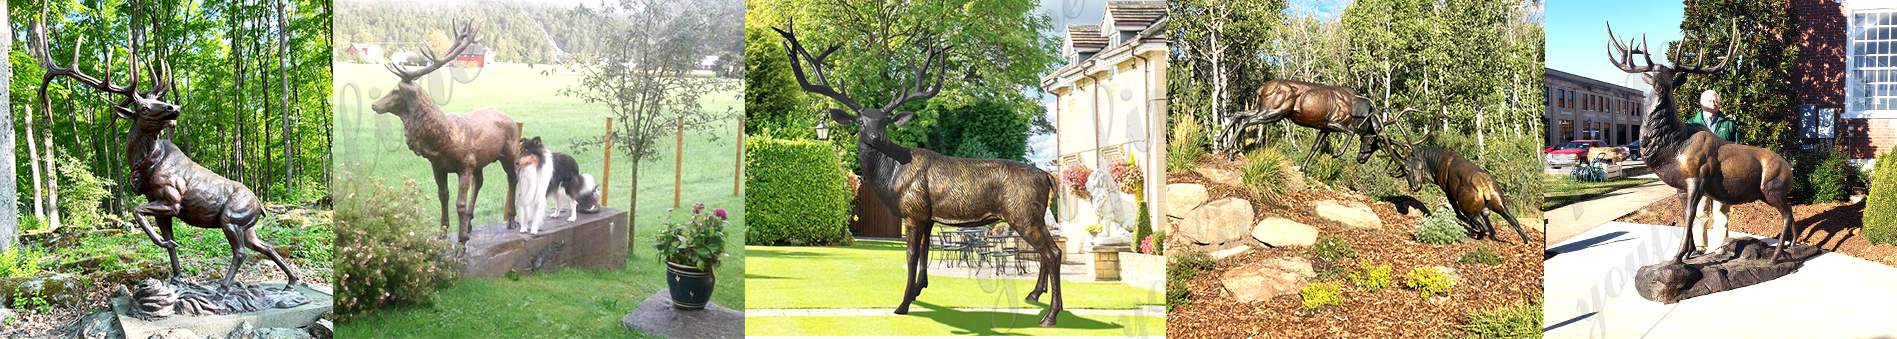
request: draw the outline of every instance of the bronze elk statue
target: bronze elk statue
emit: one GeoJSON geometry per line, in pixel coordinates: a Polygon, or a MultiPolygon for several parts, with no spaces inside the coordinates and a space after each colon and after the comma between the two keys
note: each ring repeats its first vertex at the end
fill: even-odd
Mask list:
{"type": "Polygon", "coordinates": [[[1041,326],[1054,326],[1063,306],[1060,281],[1060,254],[1044,218],[1056,182],[1052,175],[1026,163],[1004,160],[949,157],[925,149],[904,147],[891,141],[886,130],[892,125],[902,125],[913,117],[913,112],[891,113],[906,104],[931,98],[940,91],[946,69],[946,48],[930,47],[920,68],[912,62],[907,65],[913,78],[893,92],[893,98],[881,107],[866,106],[831,85],[823,59],[838,49],[834,46],[813,55],[798,42],[792,24],[788,30],[773,28],[783,39],[795,77],[803,90],[831,98],[855,113],[832,108],[828,117],[840,123],[857,124],[857,151],[866,185],[871,185],[880,198],[879,202],[906,223],[907,276],[903,300],[894,313],[906,315],[911,304],[927,285],[929,235],[936,223],[954,227],[981,227],[1004,221],[1030,245],[1038,256],[1040,269],[1035,287],[1025,298],[1032,303],[1051,288],[1049,308],[1041,321],[1041,326]],[[810,64],[810,72],[806,73],[803,63],[810,64]]]}
{"type": "Polygon", "coordinates": [[[452,62],[468,47],[478,42],[477,31],[471,23],[458,33],[454,43],[447,53],[438,57],[426,47],[421,51],[428,64],[416,70],[408,70],[393,61],[385,66],[400,79],[396,87],[372,104],[374,112],[393,114],[402,121],[407,147],[415,154],[428,160],[434,175],[440,207],[441,226],[445,231],[449,227],[447,175],[456,174],[460,184],[455,206],[458,217],[458,240],[463,254],[470,236],[476,201],[484,182],[483,169],[492,162],[500,165],[506,176],[507,200],[503,207],[505,221],[512,225],[515,219],[512,201],[518,179],[515,163],[520,151],[521,130],[513,119],[497,110],[481,109],[464,114],[448,114],[432,101],[430,94],[417,84],[416,80],[452,62]]]}
{"type": "Polygon", "coordinates": [[[1680,190],[1685,210],[1685,237],[1675,260],[1683,260],[1695,249],[1693,221],[1702,199],[1709,198],[1727,204],[1739,204],[1761,200],[1780,212],[1784,228],[1778,238],[1779,244],[1770,261],[1775,262],[1795,240],[1796,230],[1786,192],[1791,186],[1793,173],[1787,161],[1777,154],[1762,148],[1731,143],[1717,137],[1701,125],[1683,124],[1673,96],[1674,91],[1685,83],[1687,74],[1711,75],[1723,71],[1738,47],[1738,31],[1734,25],[1726,54],[1712,67],[1704,67],[1705,45],[1699,46],[1694,65],[1663,65],[1653,62],[1643,34],[1639,46],[1631,48],[1619,41],[1608,23],[1607,30],[1610,40],[1608,55],[1610,62],[1624,72],[1642,74],[1656,98],[1643,120],[1639,136],[1644,144],[1640,151],[1648,166],[1666,184],[1680,190]],[[1641,55],[1645,64],[1635,62],[1633,55],[1641,55]]]}
{"type": "Polygon", "coordinates": [[[1432,183],[1439,187],[1450,204],[1450,209],[1460,221],[1469,225],[1474,231],[1472,238],[1507,242],[1497,237],[1493,221],[1489,216],[1490,211],[1500,215],[1510,224],[1524,243],[1530,242],[1518,220],[1508,211],[1503,192],[1490,173],[1453,151],[1432,147],[1414,148],[1421,140],[1405,145],[1391,145],[1396,149],[1403,150],[1404,158],[1400,166],[1405,169],[1392,174],[1401,174],[1406,180],[1411,191],[1421,190],[1423,183],[1432,183]]]}
{"type": "Polygon", "coordinates": [[[1311,150],[1299,165],[1304,166],[1318,153],[1330,153],[1336,157],[1343,148],[1332,149],[1329,136],[1334,133],[1355,134],[1363,143],[1355,160],[1360,164],[1364,163],[1388,141],[1383,135],[1383,120],[1373,113],[1370,102],[1349,88],[1294,80],[1274,79],[1257,88],[1252,109],[1226,118],[1223,127],[1217,136],[1216,146],[1225,153],[1228,160],[1233,159],[1242,148],[1243,131],[1249,126],[1274,123],[1288,118],[1297,125],[1319,130],[1311,150]]]}
{"type": "Polygon", "coordinates": [[[98,91],[123,96],[122,100],[110,107],[117,117],[132,120],[125,147],[131,191],[146,197],[148,202],[134,208],[132,218],[149,239],[166,250],[169,255],[171,274],[167,281],[176,285],[180,275],[178,245],[173,234],[174,221],[181,221],[187,225],[221,230],[231,247],[232,262],[221,282],[221,289],[231,286],[246,257],[245,249],[256,250],[275,263],[287,276],[286,291],[302,283],[296,268],[277,253],[272,245],[258,238],[256,227],[264,212],[261,201],[253,191],[241,183],[227,179],[195,163],[163,135],[166,129],[175,125],[181,108],[162,99],[172,88],[170,66],[161,59],[155,66],[149,66],[152,88],[141,92],[137,43],[127,44],[130,83],[122,86],[112,84],[109,62],[112,58],[108,48],[106,77],[100,78],[87,74],[78,65],[80,54],[76,44],[71,68],[61,67],[51,59],[44,23],[34,22],[30,48],[45,72],[38,90],[40,105],[50,113],[50,100],[45,96],[54,79],[67,78],[98,91]],[[155,233],[146,217],[152,218],[159,227],[155,233]]]}

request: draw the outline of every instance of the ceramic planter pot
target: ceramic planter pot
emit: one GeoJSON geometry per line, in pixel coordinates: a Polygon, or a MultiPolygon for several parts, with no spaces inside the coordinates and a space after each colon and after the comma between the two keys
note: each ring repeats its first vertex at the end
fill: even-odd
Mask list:
{"type": "Polygon", "coordinates": [[[688,310],[703,309],[711,297],[715,284],[715,277],[713,272],[701,271],[693,267],[671,263],[667,263],[667,281],[674,308],[688,310]]]}

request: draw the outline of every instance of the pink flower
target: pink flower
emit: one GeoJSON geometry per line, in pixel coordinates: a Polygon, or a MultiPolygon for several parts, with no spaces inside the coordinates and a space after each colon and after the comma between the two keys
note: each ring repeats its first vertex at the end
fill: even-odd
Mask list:
{"type": "Polygon", "coordinates": [[[714,215],[720,219],[727,219],[727,213],[724,209],[720,208],[716,208],[713,212],[714,215]]]}
{"type": "Polygon", "coordinates": [[[704,208],[704,207],[703,203],[695,203],[693,207],[693,214],[701,214],[704,208]]]}

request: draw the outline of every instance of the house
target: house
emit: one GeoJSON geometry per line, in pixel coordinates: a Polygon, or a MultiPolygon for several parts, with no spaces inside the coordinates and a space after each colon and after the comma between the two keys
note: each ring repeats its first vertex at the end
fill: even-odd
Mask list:
{"type": "MultiPolygon", "coordinates": [[[[1167,34],[1166,3],[1162,1],[1109,1],[1103,21],[1096,25],[1071,25],[1066,28],[1061,52],[1067,64],[1042,77],[1041,87],[1054,96],[1052,111],[1056,118],[1056,176],[1071,167],[1081,166],[1103,172],[1116,163],[1126,163],[1129,157],[1137,159],[1137,170],[1143,174],[1148,187],[1142,200],[1150,206],[1146,210],[1155,230],[1166,229],[1161,189],[1166,181],[1164,167],[1167,112],[1167,73],[1169,42],[1167,34]]],[[[1092,203],[1078,195],[1073,188],[1063,183],[1057,190],[1058,224],[1069,239],[1087,236],[1080,230],[1099,221],[1092,203]]],[[[1129,196],[1125,202],[1126,210],[1139,211],[1129,196]]]]}
{"type": "Polygon", "coordinates": [[[1868,166],[1874,155],[1897,151],[1897,35],[1897,0],[1791,0],[1789,7],[1795,31],[1793,39],[1801,50],[1790,75],[1795,105],[1800,112],[1800,137],[1813,145],[1831,141],[1841,145],[1857,165],[1868,166]]]}
{"type": "Polygon", "coordinates": [[[1644,95],[1642,91],[1589,78],[1553,69],[1545,69],[1545,88],[1546,108],[1544,118],[1544,146],[1557,146],[1572,140],[1601,140],[1611,145],[1623,145],[1631,143],[1639,138],[1639,127],[1643,119],[1644,95]]]}
{"type": "Polygon", "coordinates": [[[359,60],[366,63],[381,63],[386,62],[384,51],[381,46],[373,44],[357,43],[352,43],[347,50],[348,54],[353,56],[359,60]]]}
{"type": "Polygon", "coordinates": [[[484,67],[489,62],[493,60],[493,51],[486,46],[482,45],[469,46],[460,54],[456,57],[456,61],[462,64],[461,67],[474,67],[472,68],[484,67]]]}

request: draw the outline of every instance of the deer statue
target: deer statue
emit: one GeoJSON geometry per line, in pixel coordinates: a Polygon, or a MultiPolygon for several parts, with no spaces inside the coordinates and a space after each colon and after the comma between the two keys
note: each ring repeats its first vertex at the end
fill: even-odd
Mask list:
{"type": "Polygon", "coordinates": [[[1762,200],[1779,211],[1783,220],[1783,229],[1778,238],[1780,242],[1770,261],[1775,263],[1795,239],[1796,231],[1786,194],[1794,175],[1787,161],[1777,154],[1762,148],[1730,143],[1715,136],[1702,125],[1685,125],[1680,119],[1672,93],[1685,83],[1687,74],[1716,74],[1725,68],[1738,46],[1736,24],[1726,55],[1713,67],[1703,67],[1704,45],[1699,46],[1694,65],[1663,65],[1654,63],[1643,34],[1639,46],[1631,49],[1619,41],[1608,24],[1607,31],[1610,38],[1609,61],[1626,73],[1639,73],[1652,88],[1655,100],[1644,118],[1640,133],[1643,146],[1640,151],[1648,166],[1662,181],[1683,193],[1686,232],[1675,260],[1684,260],[1695,248],[1693,236],[1697,207],[1707,197],[1726,204],[1739,204],[1762,200]],[[1635,63],[1633,55],[1641,55],[1645,65],[1635,63]]]}
{"type": "MultiPolygon", "coordinates": [[[[127,136],[126,153],[131,190],[146,197],[148,202],[134,208],[132,218],[152,242],[166,249],[170,259],[171,276],[166,281],[176,286],[181,273],[177,245],[173,233],[174,219],[195,227],[220,229],[231,247],[232,262],[219,287],[229,289],[243,264],[247,249],[256,250],[275,263],[287,277],[285,291],[301,284],[296,268],[280,256],[273,246],[258,238],[255,228],[264,212],[261,202],[255,193],[241,183],[227,179],[197,164],[164,136],[164,130],[175,125],[180,115],[180,107],[162,100],[172,87],[169,65],[161,60],[155,67],[149,67],[153,89],[140,92],[140,73],[136,44],[127,44],[130,82],[125,87],[112,84],[108,67],[105,79],[87,74],[76,65],[70,68],[57,66],[51,58],[44,23],[34,22],[31,49],[45,73],[38,91],[41,106],[50,113],[50,101],[46,96],[50,84],[57,78],[68,78],[99,91],[125,97],[111,107],[116,116],[134,121],[127,136]],[[149,216],[158,226],[156,233],[148,221],[149,216]]],[[[72,64],[77,64],[79,53],[76,46],[72,64]]],[[[106,60],[112,60],[110,48],[106,60]]]]}
{"type": "Polygon", "coordinates": [[[444,56],[438,57],[425,47],[422,51],[429,64],[417,70],[407,70],[394,61],[385,66],[400,79],[394,89],[373,103],[372,109],[379,113],[393,114],[401,120],[409,150],[430,162],[437,187],[441,225],[444,231],[449,228],[447,175],[456,174],[460,185],[454,209],[458,215],[460,253],[465,253],[478,194],[484,182],[483,170],[489,163],[498,163],[507,177],[507,201],[503,206],[505,221],[511,225],[516,221],[512,201],[518,177],[514,159],[518,158],[521,131],[513,119],[494,109],[481,109],[464,114],[445,113],[432,100],[430,95],[414,81],[452,62],[463,50],[478,42],[476,30],[471,23],[458,34],[454,44],[444,56]]]}
{"type": "Polygon", "coordinates": [[[1318,153],[1332,153],[1334,157],[1342,148],[1332,149],[1329,139],[1331,133],[1346,133],[1358,135],[1364,144],[1356,159],[1359,164],[1365,163],[1385,140],[1381,135],[1383,122],[1371,112],[1370,102],[1349,88],[1301,81],[1276,79],[1268,81],[1257,89],[1253,110],[1227,118],[1225,127],[1219,132],[1217,146],[1225,152],[1228,160],[1233,159],[1241,149],[1242,132],[1247,126],[1272,123],[1289,118],[1295,124],[1319,131],[1311,150],[1300,165],[1304,166],[1318,153]]]}
{"type": "Polygon", "coordinates": [[[1434,183],[1449,201],[1451,209],[1459,220],[1469,225],[1475,230],[1473,238],[1480,239],[1486,237],[1491,240],[1507,242],[1497,237],[1493,222],[1488,213],[1492,211],[1502,216],[1514,229],[1524,243],[1530,242],[1521,225],[1507,209],[1502,190],[1490,173],[1453,151],[1433,147],[1415,148],[1422,140],[1402,145],[1392,145],[1403,157],[1402,170],[1392,172],[1392,176],[1400,175],[1405,178],[1411,191],[1420,190],[1425,182],[1434,183]]]}
{"type": "Polygon", "coordinates": [[[783,37],[794,75],[803,90],[829,97],[856,114],[833,108],[828,113],[835,122],[859,125],[857,140],[858,159],[866,181],[898,218],[907,222],[907,270],[905,294],[895,314],[907,314],[910,305],[927,285],[929,236],[935,223],[956,227],[981,227],[1004,221],[1028,243],[1038,255],[1040,269],[1035,287],[1025,297],[1030,303],[1052,288],[1049,310],[1042,318],[1041,326],[1054,326],[1063,306],[1060,283],[1060,255],[1044,218],[1055,183],[1053,175],[1026,163],[1002,160],[949,157],[925,149],[904,147],[893,142],[886,133],[889,126],[903,124],[913,117],[913,112],[891,113],[904,105],[933,97],[940,91],[946,67],[946,48],[930,47],[921,68],[912,63],[907,66],[914,79],[895,91],[891,100],[881,107],[866,106],[833,87],[823,59],[838,49],[834,46],[813,55],[797,41],[793,24],[787,29],[772,28],[783,37]],[[808,75],[802,65],[806,62],[811,66],[808,75]]]}

